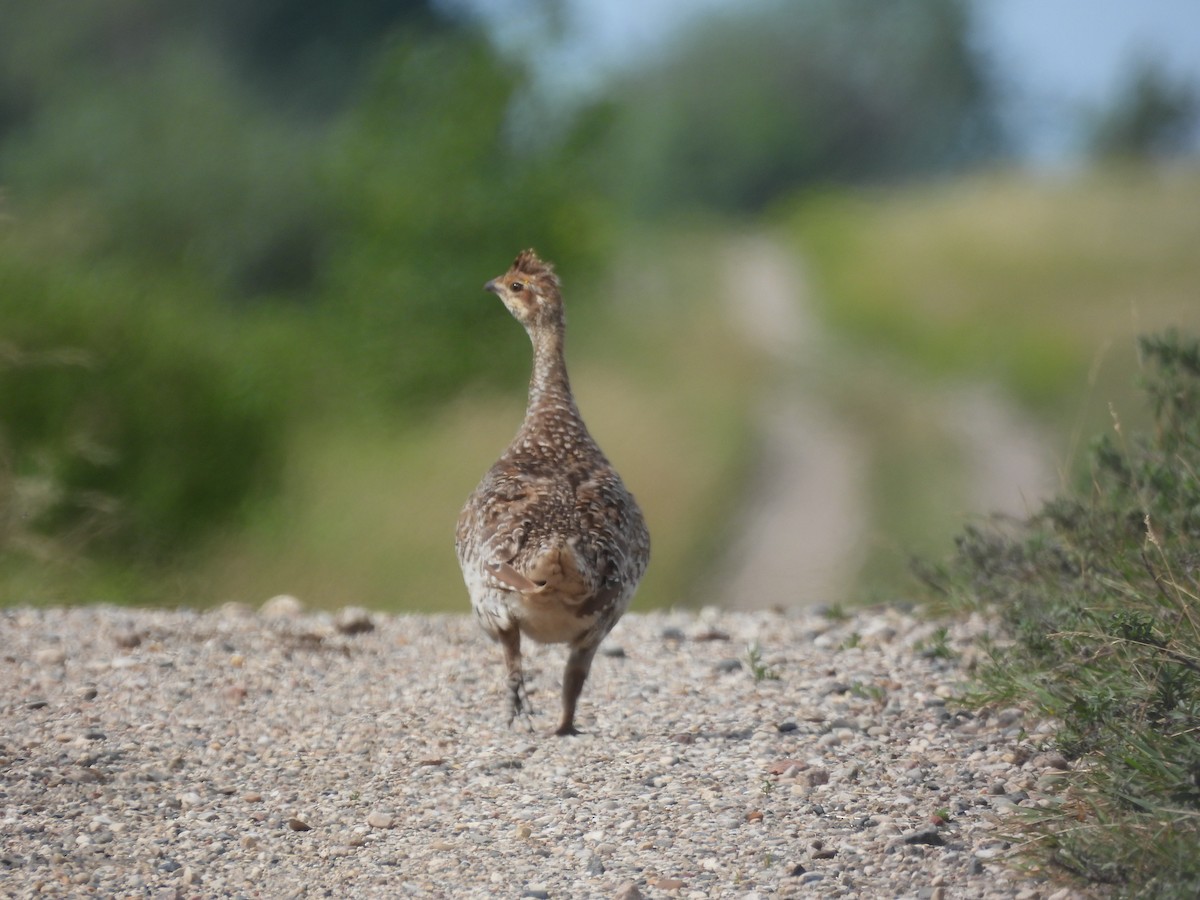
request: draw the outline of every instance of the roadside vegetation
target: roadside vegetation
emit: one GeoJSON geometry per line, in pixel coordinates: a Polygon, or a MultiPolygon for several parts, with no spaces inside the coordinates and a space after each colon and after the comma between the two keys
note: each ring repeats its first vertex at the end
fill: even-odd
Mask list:
{"type": "Polygon", "coordinates": [[[905,582],[901,571],[912,558],[933,612],[980,611],[999,625],[978,676],[972,702],[1023,705],[1062,724],[1053,744],[1073,762],[1060,804],[1009,824],[1024,861],[1109,896],[1193,898],[1200,888],[1200,661],[1200,519],[1200,309],[1197,305],[1200,177],[1195,168],[1123,165],[1049,182],[1015,174],[977,177],[932,188],[815,194],[786,217],[798,247],[805,248],[823,317],[845,341],[843,407],[890,411],[857,417],[871,445],[875,539],[862,574],[866,596],[893,596],[905,582]],[[997,383],[1045,428],[1060,464],[1058,491],[1022,514],[962,518],[970,477],[928,411],[947,383],[997,383]]]}
{"type": "Polygon", "coordinates": [[[1054,744],[1075,763],[1060,803],[1027,819],[1028,852],[1053,868],[1131,897],[1195,897],[1200,891],[1200,642],[1200,341],[1171,331],[1139,340],[1150,428],[1131,430],[1114,414],[1113,429],[1090,444],[1088,479],[1050,501],[1029,519],[982,522],[967,529],[958,540],[955,557],[944,567],[924,568],[924,578],[940,604],[998,617],[1003,626],[980,673],[982,700],[1025,704],[1062,723],[1054,744]]]}

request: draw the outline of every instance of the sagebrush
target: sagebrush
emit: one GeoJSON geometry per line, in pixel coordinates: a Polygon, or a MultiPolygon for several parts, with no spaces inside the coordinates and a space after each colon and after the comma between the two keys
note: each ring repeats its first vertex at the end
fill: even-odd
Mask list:
{"type": "Polygon", "coordinates": [[[1153,427],[1145,433],[1127,434],[1114,410],[1112,432],[1094,441],[1087,482],[1051,501],[1027,522],[997,521],[968,528],[958,540],[956,557],[944,568],[923,573],[927,582],[958,606],[985,607],[998,615],[1005,625],[1006,643],[981,673],[985,690],[992,698],[1025,701],[1062,724],[1056,743],[1075,763],[1071,785],[1059,806],[1033,819],[1034,846],[1045,859],[1065,871],[1126,896],[1199,896],[1200,892],[1200,506],[1200,343],[1174,331],[1139,339],[1153,427]]]}

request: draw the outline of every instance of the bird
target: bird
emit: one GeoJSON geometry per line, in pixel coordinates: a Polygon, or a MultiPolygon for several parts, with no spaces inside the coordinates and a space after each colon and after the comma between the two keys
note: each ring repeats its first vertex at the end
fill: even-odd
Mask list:
{"type": "Polygon", "coordinates": [[[569,649],[562,679],[562,716],[555,735],[579,735],[575,722],[577,703],[599,645],[628,608],[650,560],[650,538],[642,510],[587,429],[571,389],[564,356],[565,318],[560,281],[553,267],[530,249],[520,252],[504,274],[486,282],[483,289],[497,295],[532,340],[533,360],[525,416],[514,438],[471,493],[458,517],[455,546],[474,614],[483,631],[503,648],[507,679],[510,724],[523,713],[528,723],[531,715],[522,664],[521,637],[543,644],[567,644],[569,649]]]}

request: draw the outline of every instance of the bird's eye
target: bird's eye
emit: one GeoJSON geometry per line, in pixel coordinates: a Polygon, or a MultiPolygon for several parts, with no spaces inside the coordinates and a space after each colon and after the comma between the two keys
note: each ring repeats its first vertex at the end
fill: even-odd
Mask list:
{"type": "Polygon", "coordinates": [[[518,292],[522,291],[525,287],[524,283],[520,281],[513,281],[510,285],[510,289],[514,292],[518,292]]]}

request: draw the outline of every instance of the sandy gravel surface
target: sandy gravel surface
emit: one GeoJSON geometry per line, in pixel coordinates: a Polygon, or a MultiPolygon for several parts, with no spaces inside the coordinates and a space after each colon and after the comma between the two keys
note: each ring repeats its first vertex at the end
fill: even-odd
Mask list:
{"type": "Polygon", "coordinates": [[[500,653],[467,617],[303,615],[280,601],[269,615],[233,606],[207,613],[97,608],[0,611],[0,895],[138,897],[876,897],[1071,897],[1069,890],[1017,875],[1006,864],[1005,820],[1017,806],[1054,804],[1066,761],[1037,749],[1049,727],[1025,720],[1020,711],[965,708],[954,699],[976,621],[953,625],[943,646],[929,624],[889,609],[834,622],[815,613],[719,612],[629,615],[618,626],[595,665],[580,708],[581,738],[554,738],[562,648],[532,649],[530,662],[533,727],[507,727],[500,653]],[[755,667],[747,655],[750,643],[762,648],[755,667]],[[938,647],[960,653],[958,661],[938,657],[938,647]]]}

